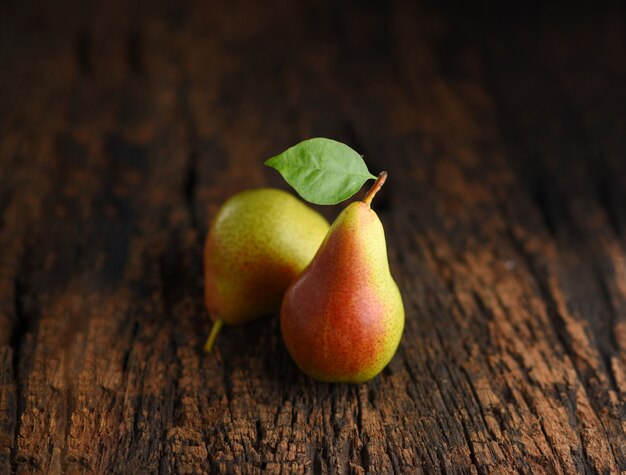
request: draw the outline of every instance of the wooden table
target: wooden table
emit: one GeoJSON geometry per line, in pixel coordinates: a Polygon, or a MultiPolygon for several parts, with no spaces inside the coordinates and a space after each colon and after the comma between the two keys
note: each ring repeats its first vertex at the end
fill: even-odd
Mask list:
{"type": "MultiPolygon", "coordinates": [[[[7,2],[0,4],[0,473],[61,472],[362,473],[615,472],[626,469],[626,12],[623,4],[550,6],[537,2],[525,6],[449,5],[379,2],[350,7],[332,2],[172,2],[7,2]],[[404,338],[394,359],[378,378],[361,386],[319,384],[300,374],[282,345],[276,316],[222,331],[212,356],[201,349],[210,325],[203,306],[201,253],[208,222],[221,202],[240,189],[267,186],[287,187],[276,172],[263,166],[264,159],[312,135],[343,140],[364,155],[372,171],[388,170],[390,179],[374,205],[386,228],[391,267],[403,293],[407,316],[404,338]]],[[[343,206],[322,209],[331,220],[343,206]]]]}

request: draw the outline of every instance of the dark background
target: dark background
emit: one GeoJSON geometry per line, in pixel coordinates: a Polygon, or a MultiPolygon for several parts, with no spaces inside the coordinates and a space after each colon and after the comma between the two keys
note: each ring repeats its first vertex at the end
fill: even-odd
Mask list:
{"type": "MultiPolygon", "coordinates": [[[[318,472],[615,472],[626,468],[626,10],[621,3],[395,2],[52,2],[6,1],[0,3],[0,472],[318,472]],[[364,155],[371,172],[387,169],[390,178],[373,205],[385,225],[391,269],[403,293],[407,323],[396,357],[378,378],[361,386],[320,384],[300,374],[281,343],[276,316],[223,330],[212,356],[201,352],[210,325],[202,301],[202,244],[212,215],[227,197],[245,188],[287,185],[263,160],[313,135],[342,140],[364,155]]],[[[330,220],[344,206],[319,208],[330,220]]]]}

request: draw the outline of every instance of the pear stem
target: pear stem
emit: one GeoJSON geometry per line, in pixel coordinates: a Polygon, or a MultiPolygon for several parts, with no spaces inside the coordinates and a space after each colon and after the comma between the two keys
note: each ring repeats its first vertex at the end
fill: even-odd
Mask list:
{"type": "Polygon", "coordinates": [[[207,340],[204,347],[205,352],[210,353],[213,346],[215,340],[224,323],[222,319],[218,319],[214,321],[214,322],[207,340]]]}
{"type": "Polygon", "coordinates": [[[363,200],[367,205],[371,205],[372,200],[377,193],[381,188],[385,182],[387,178],[387,172],[385,171],[380,172],[376,181],[370,189],[365,196],[363,200]]]}

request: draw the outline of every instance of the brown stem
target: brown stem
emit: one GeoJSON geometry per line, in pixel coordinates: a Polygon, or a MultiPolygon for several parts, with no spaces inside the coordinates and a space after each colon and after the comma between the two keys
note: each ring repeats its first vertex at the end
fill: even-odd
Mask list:
{"type": "Polygon", "coordinates": [[[370,189],[365,196],[363,200],[366,204],[371,205],[372,200],[377,193],[381,188],[385,182],[387,177],[387,172],[385,171],[380,172],[376,181],[370,189]]]}

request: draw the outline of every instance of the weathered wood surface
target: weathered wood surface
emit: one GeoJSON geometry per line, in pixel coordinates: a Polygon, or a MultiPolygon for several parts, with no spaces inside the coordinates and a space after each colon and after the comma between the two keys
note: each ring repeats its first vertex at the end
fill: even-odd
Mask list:
{"type": "MultiPolygon", "coordinates": [[[[377,2],[351,9],[332,2],[231,2],[63,2],[8,1],[0,3],[0,472],[209,472],[213,473],[288,472],[333,473],[441,472],[608,473],[626,469],[626,15],[623,5],[483,7],[470,4],[452,9],[411,2],[377,2]],[[318,384],[299,374],[281,343],[275,316],[222,332],[213,356],[200,351],[210,325],[202,303],[201,245],[211,214],[226,197],[246,187],[284,186],[276,173],[262,167],[263,159],[304,138],[321,135],[344,140],[364,154],[372,170],[388,169],[390,178],[376,206],[386,227],[392,270],[405,296],[407,327],[396,357],[380,377],[363,386],[318,384]]],[[[339,208],[323,210],[331,219],[339,208]]]]}

